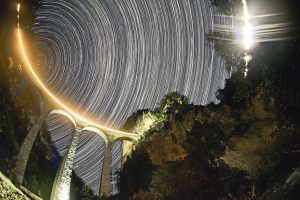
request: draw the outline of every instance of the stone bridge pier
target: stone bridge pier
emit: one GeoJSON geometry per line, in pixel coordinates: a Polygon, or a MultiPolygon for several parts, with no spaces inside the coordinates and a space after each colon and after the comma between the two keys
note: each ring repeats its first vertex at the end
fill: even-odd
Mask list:
{"type": "Polygon", "coordinates": [[[20,95],[25,88],[28,87],[28,84],[26,79],[24,77],[19,84],[14,88],[10,91],[11,101],[11,102],[15,102],[16,98],[20,95]]]}
{"type": "Polygon", "coordinates": [[[107,195],[105,196],[109,196],[110,194],[110,151],[112,143],[119,140],[121,141],[123,140],[127,140],[135,144],[137,139],[137,136],[130,137],[126,136],[125,137],[123,136],[117,135],[116,133],[110,132],[106,132],[106,135],[108,139],[108,143],[106,147],[103,164],[102,175],[100,187],[100,196],[107,195]]]}
{"type": "MultiPolygon", "coordinates": [[[[75,124],[76,130],[71,140],[66,154],[64,157],[63,161],[59,167],[53,186],[50,200],[61,199],[69,199],[70,190],[71,174],[72,176],[73,159],[75,155],[76,151],[77,143],[79,135],[83,130],[91,131],[99,135],[104,139],[106,147],[105,146],[105,151],[101,176],[99,196],[104,196],[102,195],[110,196],[110,152],[111,146],[114,141],[123,140],[128,140],[136,144],[137,136],[129,136],[118,133],[112,132],[104,132],[97,128],[88,126],[82,127],[78,127],[84,124],[77,124],[78,122],[76,119],[77,123],[75,124]]],[[[50,114],[54,113],[52,111],[50,114]]]]}

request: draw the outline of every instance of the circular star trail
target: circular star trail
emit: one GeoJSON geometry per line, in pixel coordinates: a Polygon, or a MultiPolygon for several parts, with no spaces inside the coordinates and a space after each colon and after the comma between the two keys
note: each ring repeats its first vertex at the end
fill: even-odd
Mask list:
{"type": "Polygon", "coordinates": [[[39,75],[49,90],[66,105],[81,115],[93,121],[111,128],[119,128],[131,114],[139,109],[155,109],[158,103],[166,94],[176,91],[188,97],[191,103],[204,105],[212,101],[216,102],[215,93],[218,88],[222,87],[230,72],[226,71],[223,62],[209,46],[205,45],[205,35],[215,22],[214,10],[208,6],[208,0],[87,0],[83,1],[73,0],[42,0],[41,5],[36,12],[36,19],[32,29],[35,35],[34,46],[38,58],[35,64],[39,75]]]}

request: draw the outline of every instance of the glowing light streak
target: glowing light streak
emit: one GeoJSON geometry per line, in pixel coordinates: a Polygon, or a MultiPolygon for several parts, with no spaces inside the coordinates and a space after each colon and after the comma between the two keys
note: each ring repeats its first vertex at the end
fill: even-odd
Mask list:
{"type": "MultiPolygon", "coordinates": [[[[123,132],[108,128],[95,123],[81,116],[74,112],[69,108],[59,101],[44,85],[40,80],[31,66],[31,65],[26,55],[23,45],[19,26],[18,27],[18,32],[19,40],[21,48],[22,53],[27,65],[29,68],[32,74],[35,78],[35,79],[47,94],[56,102],[62,107],[74,116],[84,122],[96,127],[109,131],[122,134],[129,135],[137,136],[137,134],[123,132]]],[[[19,7],[20,7],[18,3],[18,13],[19,11],[19,7]]]]}

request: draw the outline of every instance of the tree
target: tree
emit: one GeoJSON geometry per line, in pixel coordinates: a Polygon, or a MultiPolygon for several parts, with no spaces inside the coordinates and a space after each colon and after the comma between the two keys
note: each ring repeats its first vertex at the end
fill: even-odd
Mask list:
{"type": "Polygon", "coordinates": [[[188,154],[188,157],[196,159],[200,162],[207,166],[217,166],[217,162],[219,161],[220,157],[221,156],[225,154],[225,150],[226,148],[222,143],[220,139],[222,133],[219,129],[214,126],[210,124],[206,123],[201,124],[199,121],[195,121],[195,123],[192,129],[192,131],[187,134],[187,141],[188,145],[184,146],[188,154]]]}
{"type": "Polygon", "coordinates": [[[151,161],[147,152],[144,146],[140,145],[136,150],[132,152],[131,157],[128,156],[123,168],[123,169],[120,174],[119,186],[121,195],[122,194],[122,199],[128,199],[136,192],[140,189],[145,189],[146,191],[149,187],[151,183],[152,179],[152,172],[154,168],[154,167],[151,163],[151,161]]]}
{"type": "Polygon", "coordinates": [[[232,106],[244,106],[250,103],[252,99],[255,95],[254,88],[251,81],[248,77],[244,77],[244,72],[240,70],[232,74],[230,78],[226,80],[226,83],[224,89],[219,89],[216,96],[221,102],[221,104],[224,104],[232,106]]]}
{"type": "Polygon", "coordinates": [[[244,55],[243,55],[242,51],[241,46],[234,42],[235,40],[235,35],[232,33],[221,32],[215,31],[214,32],[210,31],[206,36],[206,40],[207,44],[208,45],[212,46],[217,52],[217,54],[221,56],[226,62],[226,66],[228,70],[230,70],[232,65],[233,66],[238,66],[241,62],[244,55]]]}
{"type": "Polygon", "coordinates": [[[299,127],[300,121],[300,81],[299,77],[300,71],[300,41],[295,41],[283,41],[279,43],[270,44],[269,52],[266,55],[265,61],[266,63],[263,70],[262,79],[262,83],[264,107],[267,111],[271,111],[276,114],[277,119],[280,127],[287,122],[291,124],[290,125],[299,127]]]}
{"type": "Polygon", "coordinates": [[[219,12],[226,15],[232,15],[236,13],[239,6],[240,7],[242,4],[241,0],[210,0],[210,2],[212,6],[216,6],[219,12]]]}
{"type": "Polygon", "coordinates": [[[171,115],[171,114],[175,115],[179,113],[181,114],[189,110],[194,106],[190,104],[188,104],[188,100],[187,97],[176,92],[174,92],[166,95],[165,96],[161,101],[161,103],[159,103],[160,107],[160,108],[158,111],[163,114],[166,114],[169,118],[171,115]]]}

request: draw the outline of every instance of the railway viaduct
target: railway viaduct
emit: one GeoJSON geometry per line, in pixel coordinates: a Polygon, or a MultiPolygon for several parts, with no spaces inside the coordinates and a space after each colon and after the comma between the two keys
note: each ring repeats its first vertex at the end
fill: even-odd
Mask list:
{"type": "MultiPolygon", "coordinates": [[[[100,188],[99,195],[110,195],[110,149],[113,142],[120,140],[127,140],[135,144],[139,136],[137,134],[125,133],[119,133],[116,131],[110,130],[110,131],[99,128],[85,122],[73,116],[59,107],[58,105],[55,105],[47,94],[40,92],[42,102],[39,104],[44,106],[40,108],[40,114],[31,129],[26,136],[22,144],[19,152],[17,156],[16,165],[14,171],[17,181],[22,185],[27,163],[34,143],[37,136],[45,119],[53,114],[60,115],[67,117],[73,126],[74,129],[73,134],[68,146],[67,151],[58,169],[51,193],[51,199],[69,199],[70,185],[74,157],[79,136],[85,129],[101,136],[105,142],[106,147],[105,149],[100,188]]],[[[25,88],[32,84],[32,81],[25,77],[10,93],[12,103],[20,95],[25,88]]],[[[38,87],[38,85],[34,84],[33,87],[38,87]]],[[[38,89],[37,89],[37,91],[43,91],[38,89]]]]}

